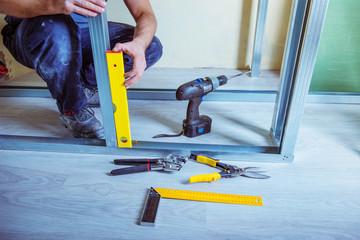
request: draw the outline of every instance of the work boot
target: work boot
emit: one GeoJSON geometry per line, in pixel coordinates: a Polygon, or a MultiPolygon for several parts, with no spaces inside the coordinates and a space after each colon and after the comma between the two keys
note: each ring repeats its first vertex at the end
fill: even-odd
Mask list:
{"type": "Polygon", "coordinates": [[[87,105],[91,107],[96,108],[100,107],[100,103],[98,90],[97,88],[91,89],[84,87],[84,92],[86,96],[87,100],[87,105]]]}
{"type": "Polygon", "coordinates": [[[94,112],[90,107],[86,107],[79,112],[80,113],[69,115],[61,114],[59,118],[63,126],[68,129],[74,137],[79,138],[93,138],[104,139],[104,129],[101,123],[94,115],[94,112]]]}

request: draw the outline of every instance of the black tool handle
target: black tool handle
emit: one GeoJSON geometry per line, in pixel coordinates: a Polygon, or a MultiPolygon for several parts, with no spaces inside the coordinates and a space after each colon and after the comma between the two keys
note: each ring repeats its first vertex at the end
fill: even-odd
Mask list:
{"type": "Polygon", "coordinates": [[[200,96],[198,97],[196,97],[189,100],[189,103],[187,109],[187,113],[186,117],[187,121],[187,124],[191,124],[190,125],[194,122],[198,121],[199,119],[199,107],[202,101],[202,97],[200,96]]]}
{"type": "Polygon", "coordinates": [[[133,167],[124,168],[112,170],[109,175],[115,176],[116,175],[121,175],[135,173],[150,171],[151,171],[151,164],[147,164],[145,165],[144,165],[133,167]]]}
{"type": "Polygon", "coordinates": [[[114,164],[119,165],[123,165],[136,164],[153,163],[157,163],[158,161],[164,159],[162,158],[147,159],[143,158],[145,159],[116,159],[114,160],[114,164]]]}

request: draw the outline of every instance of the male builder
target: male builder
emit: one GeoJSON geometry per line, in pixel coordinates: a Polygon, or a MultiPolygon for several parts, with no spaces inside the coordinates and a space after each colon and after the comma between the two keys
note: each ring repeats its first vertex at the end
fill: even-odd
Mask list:
{"type": "MultiPolygon", "coordinates": [[[[68,129],[74,137],[89,138],[104,138],[104,130],[102,124],[95,118],[93,110],[89,107],[99,106],[91,45],[87,20],[87,16],[93,17],[104,12],[106,0],[0,0],[0,13],[7,14],[5,19],[7,24],[2,31],[4,44],[9,50],[16,60],[28,67],[34,69],[37,73],[47,84],[52,96],[56,100],[60,115],[60,121],[68,129]]],[[[157,25],[156,19],[150,4],[149,0],[124,0],[125,4],[136,22],[136,27],[118,23],[109,22],[109,32],[112,51],[124,51],[125,77],[129,79],[124,83],[127,88],[139,81],[145,69],[156,63],[162,55],[162,47],[160,41],[154,36],[157,25]]]]}

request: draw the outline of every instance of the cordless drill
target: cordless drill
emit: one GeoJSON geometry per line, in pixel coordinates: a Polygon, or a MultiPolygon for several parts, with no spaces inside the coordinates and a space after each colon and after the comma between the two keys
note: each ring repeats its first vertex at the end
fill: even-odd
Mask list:
{"type": "Polygon", "coordinates": [[[229,77],[222,75],[215,77],[207,77],[199,78],[195,80],[188,82],[182,85],[177,89],[176,94],[176,100],[189,100],[189,103],[187,109],[186,119],[183,120],[183,134],[186,136],[191,138],[211,132],[211,126],[212,120],[209,116],[203,115],[199,115],[199,106],[201,103],[204,96],[218,88],[220,86],[226,84],[229,79],[245,74],[246,73],[242,73],[229,77]]]}

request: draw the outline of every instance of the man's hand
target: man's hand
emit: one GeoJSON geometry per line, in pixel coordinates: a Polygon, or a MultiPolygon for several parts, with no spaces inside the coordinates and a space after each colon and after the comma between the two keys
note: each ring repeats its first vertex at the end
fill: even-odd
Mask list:
{"type": "Polygon", "coordinates": [[[74,12],[79,14],[89,16],[94,18],[97,14],[102,13],[105,11],[106,1],[104,0],[54,0],[52,1],[54,9],[62,9],[62,13],[66,14],[70,14],[74,12]]]}
{"type": "Polygon", "coordinates": [[[144,71],[146,68],[145,49],[144,45],[137,43],[136,40],[132,40],[134,41],[123,43],[117,43],[113,49],[111,50],[115,52],[122,51],[126,53],[132,57],[133,63],[133,67],[131,71],[124,74],[125,78],[129,78],[129,80],[125,81],[125,87],[128,88],[130,87],[140,80],[142,76],[144,71]]]}

